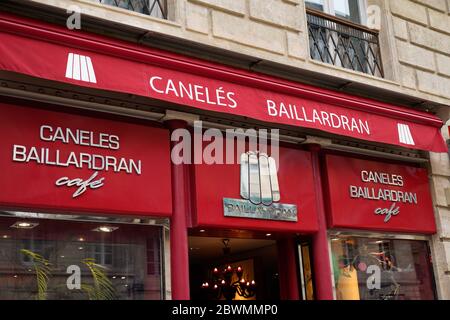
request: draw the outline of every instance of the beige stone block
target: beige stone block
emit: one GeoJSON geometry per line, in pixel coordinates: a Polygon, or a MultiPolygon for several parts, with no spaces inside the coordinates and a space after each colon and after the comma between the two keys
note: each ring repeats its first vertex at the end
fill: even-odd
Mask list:
{"type": "Polygon", "coordinates": [[[449,271],[449,265],[447,261],[447,257],[445,251],[445,246],[444,242],[440,241],[440,235],[435,235],[437,236],[433,236],[432,245],[432,251],[433,255],[432,257],[434,268],[438,293],[440,299],[450,299],[450,276],[445,273],[449,271]]]}
{"type": "Polygon", "coordinates": [[[258,0],[249,0],[249,14],[251,18],[291,29],[297,30],[301,30],[301,17],[303,16],[301,11],[301,7],[297,5],[294,6],[285,2],[278,0],[266,0],[262,1],[258,0]]]}
{"type": "Polygon", "coordinates": [[[413,89],[416,89],[416,73],[414,68],[409,67],[402,65],[400,65],[400,79],[403,86],[413,89]]]}
{"type": "Polygon", "coordinates": [[[421,5],[408,0],[395,0],[393,1],[389,1],[392,13],[395,15],[402,17],[409,20],[415,21],[422,24],[427,25],[427,15],[426,8],[421,5]]]}
{"type": "Polygon", "coordinates": [[[246,45],[281,54],[284,54],[285,50],[285,41],[284,30],[257,22],[247,20],[218,11],[212,11],[213,31],[213,36],[233,41],[246,45]]]}
{"type": "Polygon", "coordinates": [[[190,2],[194,2],[200,4],[213,8],[226,11],[237,14],[244,15],[246,12],[246,0],[189,0],[190,2]]]}
{"type": "Polygon", "coordinates": [[[209,30],[209,25],[208,8],[187,2],[186,5],[186,29],[199,32],[201,33],[208,34],[209,30]]]}
{"type": "Polygon", "coordinates": [[[450,57],[439,54],[436,54],[437,65],[437,69],[439,73],[445,75],[450,76],[450,57]]]}
{"type": "Polygon", "coordinates": [[[301,0],[281,0],[284,2],[296,5],[300,4],[301,0]]]}
{"type": "Polygon", "coordinates": [[[440,233],[439,236],[442,237],[450,239],[450,209],[440,207],[436,210],[439,216],[437,220],[438,228],[440,233]]]}
{"type": "Polygon", "coordinates": [[[433,28],[443,32],[450,33],[450,17],[448,14],[439,12],[434,10],[428,10],[430,20],[430,24],[431,28],[433,28]]]}
{"type": "Polygon", "coordinates": [[[393,22],[394,36],[400,39],[407,40],[408,38],[407,25],[406,21],[400,18],[394,17],[396,16],[392,16],[393,22]]]}
{"type": "MultiPolygon", "coordinates": [[[[448,109],[446,110],[448,115],[447,115],[446,119],[449,119],[446,121],[446,125],[445,125],[441,128],[441,132],[444,137],[446,140],[450,139],[450,108],[446,107],[448,109]]],[[[449,170],[450,168],[450,163],[448,166],[449,170]]],[[[449,154],[449,158],[450,160],[450,156],[449,154]]],[[[442,113],[444,113],[443,111],[442,113]]]]}
{"type": "Polygon", "coordinates": [[[450,271],[450,241],[445,241],[443,242],[445,254],[446,267],[446,271],[450,271]]]}
{"type": "Polygon", "coordinates": [[[432,178],[434,188],[435,198],[435,203],[440,206],[444,206],[445,207],[449,205],[447,201],[446,189],[450,187],[450,181],[449,177],[439,176],[433,176],[433,180],[432,178]]]}
{"type": "Polygon", "coordinates": [[[417,67],[433,71],[435,70],[435,65],[434,61],[433,52],[399,40],[397,40],[397,48],[399,60],[404,63],[417,67]]]}
{"type": "Polygon", "coordinates": [[[433,262],[436,266],[439,271],[443,273],[448,270],[447,269],[447,263],[444,249],[444,245],[442,241],[441,242],[442,235],[440,234],[435,235],[437,236],[433,236],[432,240],[433,248],[435,254],[433,257],[433,262]]]}
{"type": "MultiPolygon", "coordinates": [[[[415,1],[432,8],[442,11],[446,12],[446,0],[415,0],[415,1]]],[[[397,0],[393,0],[395,1],[397,0]]]]}
{"type": "Polygon", "coordinates": [[[287,40],[288,56],[299,59],[304,60],[306,59],[309,53],[309,48],[307,42],[306,37],[303,33],[287,32],[286,31],[287,40]]]}
{"type": "Polygon", "coordinates": [[[440,153],[430,152],[429,156],[430,158],[430,162],[432,173],[435,174],[442,175],[450,177],[450,161],[449,157],[447,153],[440,153]]]}
{"type": "Polygon", "coordinates": [[[417,69],[418,86],[419,90],[424,92],[442,96],[450,99],[450,91],[447,89],[450,88],[450,79],[446,78],[428,72],[424,72],[417,69]]]}
{"type": "Polygon", "coordinates": [[[445,53],[450,54],[450,38],[442,33],[435,31],[413,23],[407,23],[410,31],[410,42],[422,46],[441,52],[445,53]]]}

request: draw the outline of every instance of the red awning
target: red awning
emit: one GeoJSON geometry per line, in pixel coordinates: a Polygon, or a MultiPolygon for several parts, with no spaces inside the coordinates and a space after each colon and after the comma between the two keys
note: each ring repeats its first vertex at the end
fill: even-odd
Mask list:
{"type": "Polygon", "coordinates": [[[184,105],[186,109],[195,108],[241,116],[268,122],[315,129],[358,139],[436,152],[447,152],[447,147],[440,132],[442,121],[433,115],[375,101],[246,71],[133,44],[45,23],[0,13],[0,69],[75,85],[131,94],[158,99],[184,105]]]}

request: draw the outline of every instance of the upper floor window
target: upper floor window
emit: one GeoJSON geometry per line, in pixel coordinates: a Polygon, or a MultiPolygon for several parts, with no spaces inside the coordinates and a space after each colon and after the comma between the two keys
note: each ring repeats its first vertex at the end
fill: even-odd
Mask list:
{"type": "Polygon", "coordinates": [[[340,18],[348,20],[354,23],[362,24],[366,24],[366,11],[365,13],[366,5],[365,0],[306,0],[306,6],[340,18]]]}
{"type": "Polygon", "coordinates": [[[378,31],[370,29],[365,26],[366,22],[366,0],[306,0],[310,53],[312,59],[331,64],[340,67],[380,77],[384,77],[381,61],[381,55],[379,43],[378,31]]]}
{"type": "Polygon", "coordinates": [[[163,19],[167,19],[167,0],[94,0],[101,3],[114,6],[136,12],[144,14],[163,19]]]}

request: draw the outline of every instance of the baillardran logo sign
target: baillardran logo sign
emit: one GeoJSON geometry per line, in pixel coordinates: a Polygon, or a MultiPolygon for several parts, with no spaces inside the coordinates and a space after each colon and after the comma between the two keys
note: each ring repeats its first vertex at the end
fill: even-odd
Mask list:
{"type": "Polygon", "coordinates": [[[327,176],[326,179],[327,189],[325,193],[328,197],[327,201],[330,213],[331,227],[336,228],[363,229],[369,230],[421,233],[431,234],[436,232],[432,201],[429,190],[428,173],[426,169],[418,166],[408,165],[401,163],[384,162],[327,154],[325,158],[327,176]]]}
{"type": "Polygon", "coordinates": [[[119,121],[40,108],[0,103],[0,133],[2,137],[0,144],[0,167],[2,171],[0,182],[0,204],[7,207],[20,207],[57,210],[115,213],[169,216],[171,212],[171,182],[169,130],[130,121],[119,121]],[[158,185],[153,188],[148,186],[149,181],[158,181],[158,185]]]}
{"type": "Polygon", "coordinates": [[[242,199],[223,198],[224,215],[230,217],[237,217],[286,221],[298,221],[296,205],[279,203],[281,199],[277,173],[277,168],[275,160],[271,157],[264,153],[249,151],[241,155],[240,180],[240,195],[242,199]]]}

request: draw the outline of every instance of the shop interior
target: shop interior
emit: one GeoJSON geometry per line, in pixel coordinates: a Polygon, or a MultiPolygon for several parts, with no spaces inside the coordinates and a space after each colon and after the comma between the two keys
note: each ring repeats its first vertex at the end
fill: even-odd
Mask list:
{"type": "Polygon", "coordinates": [[[240,300],[279,299],[279,279],[276,241],[269,239],[250,239],[195,236],[189,237],[190,278],[191,298],[195,300],[240,300]]]}
{"type": "Polygon", "coordinates": [[[163,299],[164,272],[162,266],[162,227],[148,224],[144,219],[125,219],[119,222],[107,217],[91,217],[89,222],[86,216],[71,216],[9,212],[0,212],[0,299],[45,300],[73,299],[78,300],[122,300],[163,299]],[[50,216],[63,219],[45,219],[50,216]],[[67,220],[69,216],[73,220],[67,220]]]}

